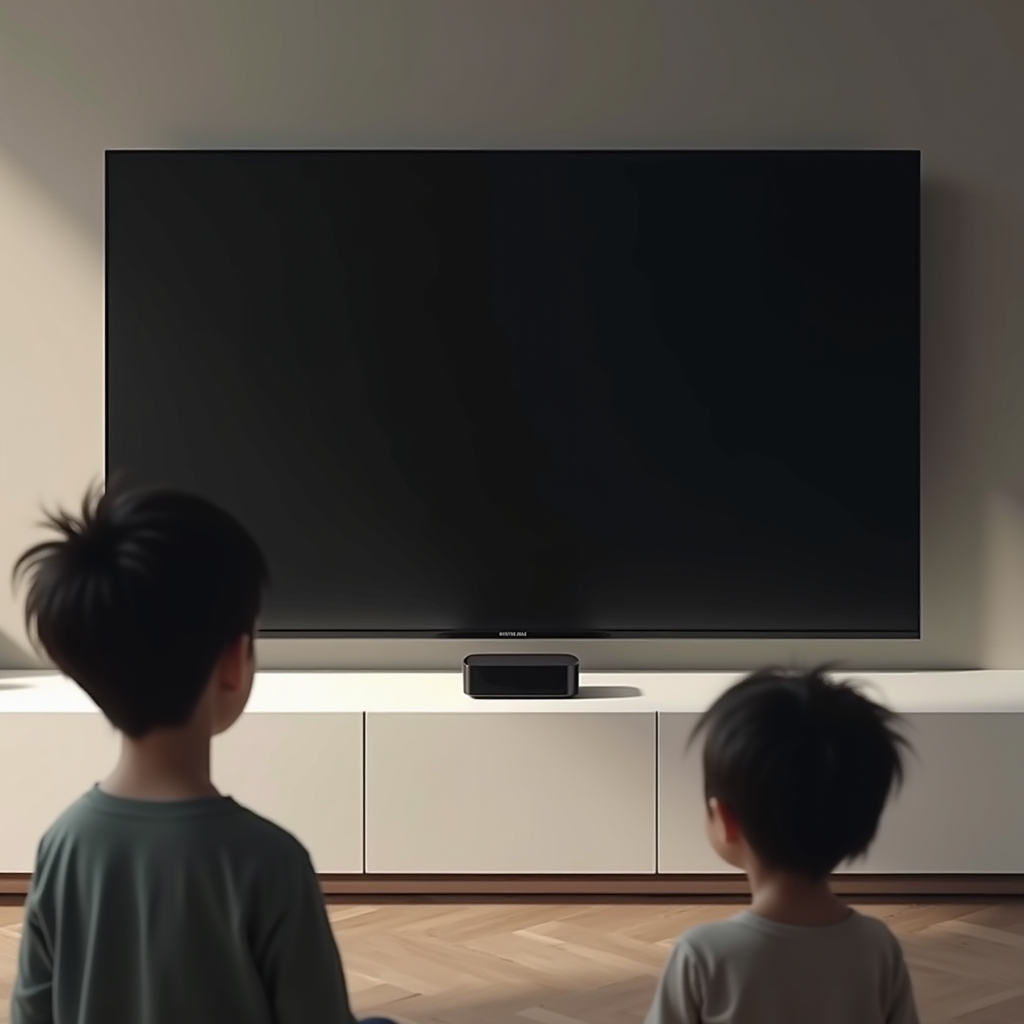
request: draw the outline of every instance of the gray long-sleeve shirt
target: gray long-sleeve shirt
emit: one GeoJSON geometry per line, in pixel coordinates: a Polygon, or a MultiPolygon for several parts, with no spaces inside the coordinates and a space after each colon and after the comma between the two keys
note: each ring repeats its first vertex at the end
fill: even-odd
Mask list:
{"type": "Polygon", "coordinates": [[[353,1024],[345,978],[309,854],[293,836],[226,797],[163,804],[114,798],[95,788],[70,807],[43,837],[26,909],[17,980],[12,997],[11,1024],[325,1024],[353,1024]]]}
{"type": "Polygon", "coordinates": [[[824,927],[800,927],[780,924],[746,911],[725,920],[698,926],[682,936],[670,954],[645,1024],[900,1024],[919,1024],[910,980],[898,940],[882,922],[853,912],[842,923],[824,927]]]}

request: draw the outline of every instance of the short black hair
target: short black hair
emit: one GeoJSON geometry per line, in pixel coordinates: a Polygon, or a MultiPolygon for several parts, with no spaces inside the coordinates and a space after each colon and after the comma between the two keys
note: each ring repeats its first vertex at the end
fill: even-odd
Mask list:
{"type": "Polygon", "coordinates": [[[96,487],[87,492],[78,515],[61,510],[48,514],[43,524],[58,535],[29,549],[15,563],[13,580],[28,579],[25,616],[29,633],[58,669],[81,686],[117,730],[135,739],[155,730],[183,725],[191,718],[220,656],[237,640],[254,635],[269,574],[264,554],[252,536],[232,515],[204,498],[172,490],[115,490],[96,487]]]}
{"type": "Polygon", "coordinates": [[[904,779],[904,751],[910,750],[895,713],[865,697],[852,682],[831,680],[825,667],[808,672],[765,669],[748,676],[721,695],[699,721],[692,738],[704,733],[703,761],[705,798],[716,798],[732,814],[753,852],[770,868],[813,879],[824,878],[843,863],[864,855],[875,837],[884,807],[904,779]]]}

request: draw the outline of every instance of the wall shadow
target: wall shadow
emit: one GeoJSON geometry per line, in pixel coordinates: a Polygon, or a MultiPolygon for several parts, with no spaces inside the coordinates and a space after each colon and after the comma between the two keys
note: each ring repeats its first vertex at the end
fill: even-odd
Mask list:
{"type": "Polygon", "coordinates": [[[34,670],[41,668],[41,662],[33,652],[10,639],[5,633],[0,632],[0,669],[7,670],[34,670]]]}
{"type": "Polygon", "coordinates": [[[979,356],[977,342],[972,352],[972,305],[964,273],[970,250],[972,208],[968,192],[952,183],[925,177],[922,188],[921,235],[921,445],[922,646],[942,651],[945,658],[961,660],[968,669],[981,664],[981,591],[983,548],[983,508],[976,486],[963,486],[981,439],[975,415],[979,397],[972,385],[972,368],[979,356]]]}
{"type": "Polygon", "coordinates": [[[585,686],[581,685],[576,699],[620,699],[642,697],[642,691],[638,688],[632,686],[618,685],[591,685],[585,686]]]}

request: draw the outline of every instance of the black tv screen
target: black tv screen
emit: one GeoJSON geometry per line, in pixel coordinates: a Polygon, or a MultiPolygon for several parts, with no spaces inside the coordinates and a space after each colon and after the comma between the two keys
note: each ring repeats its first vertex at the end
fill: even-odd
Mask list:
{"type": "Polygon", "coordinates": [[[915,637],[919,635],[919,154],[908,152],[464,151],[108,152],[106,156],[106,464],[137,485],[171,485],[207,495],[237,514],[266,548],[274,578],[262,626],[264,634],[390,637],[915,637]]]}

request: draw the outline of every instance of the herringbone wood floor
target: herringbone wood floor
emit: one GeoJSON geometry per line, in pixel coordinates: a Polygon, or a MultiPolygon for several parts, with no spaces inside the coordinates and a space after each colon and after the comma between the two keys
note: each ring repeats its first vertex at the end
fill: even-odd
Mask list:
{"type": "MultiPolygon", "coordinates": [[[[388,1015],[403,1024],[638,1024],[646,1011],[660,968],[674,939],[689,926],[735,913],[736,905],[709,906],[659,900],[588,904],[513,900],[469,903],[437,898],[412,901],[335,904],[328,908],[342,951],[357,1015],[388,1015]]],[[[923,1024],[1020,1024],[1024,1019],[1024,903],[1016,902],[860,906],[861,911],[884,918],[902,940],[914,982],[923,1024]]],[[[15,971],[21,909],[0,906],[0,1024],[8,1024],[8,1002],[15,971]]]]}

